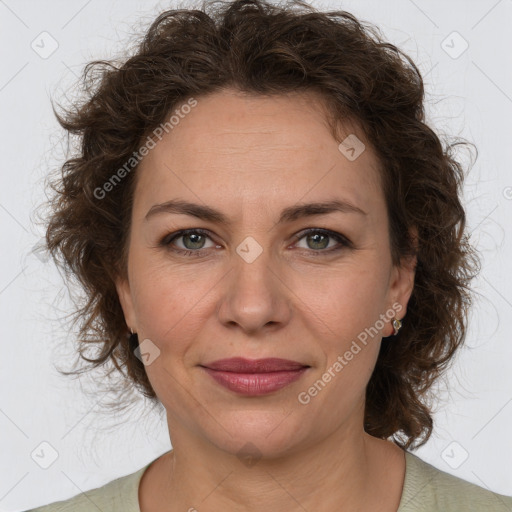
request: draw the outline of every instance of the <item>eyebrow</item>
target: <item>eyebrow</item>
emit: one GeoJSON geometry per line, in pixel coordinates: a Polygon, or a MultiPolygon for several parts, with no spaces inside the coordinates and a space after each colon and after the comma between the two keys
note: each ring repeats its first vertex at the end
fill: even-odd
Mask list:
{"type": "MultiPolygon", "coordinates": [[[[211,207],[181,200],[172,200],[159,204],[153,205],[145,216],[146,221],[155,215],[165,213],[184,214],[215,223],[228,226],[232,224],[228,217],[221,212],[211,207]]],[[[368,214],[360,208],[348,202],[339,200],[330,200],[332,201],[310,203],[293,205],[282,210],[278,224],[295,221],[301,218],[337,212],[357,214],[365,216],[368,214]]]]}

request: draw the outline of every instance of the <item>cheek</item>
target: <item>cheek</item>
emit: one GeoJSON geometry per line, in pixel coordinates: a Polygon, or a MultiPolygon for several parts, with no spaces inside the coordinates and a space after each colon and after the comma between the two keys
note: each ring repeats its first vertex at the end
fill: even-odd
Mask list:
{"type": "Polygon", "coordinates": [[[304,289],[301,295],[310,297],[306,303],[310,312],[306,313],[316,325],[316,339],[323,356],[320,367],[325,379],[332,383],[332,391],[338,390],[330,396],[345,397],[359,395],[370,378],[378,356],[383,325],[380,315],[385,312],[386,282],[385,273],[376,265],[350,265],[337,272],[331,272],[329,278],[322,279],[317,275],[315,281],[320,287],[304,289]]]}
{"type": "Polygon", "coordinates": [[[330,279],[325,281],[322,294],[316,293],[308,303],[310,309],[307,315],[316,326],[311,329],[319,351],[319,368],[302,390],[302,399],[310,401],[320,418],[326,410],[331,411],[324,419],[326,424],[342,421],[348,411],[357,406],[364,397],[365,390],[375,366],[380,348],[381,329],[375,330],[375,325],[382,311],[381,292],[375,280],[353,269],[352,273],[335,274],[330,279]]]}
{"type": "Polygon", "coordinates": [[[310,273],[298,283],[301,289],[297,294],[303,297],[303,301],[315,316],[320,319],[332,336],[342,335],[340,339],[347,339],[347,336],[356,336],[360,332],[374,324],[385,307],[385,300],[387,293],[385,274],[377,265],[358,265],[354,264],[316,274],[310,273]]]}
{"type": "Polygon", "coordinates": [[[182,339],[191,338],[200,327],[199,319],[204,315],[208,300],[208,295],[215,280],[213,274],[203,274],[203,278],[198,278],[195,271],[181,267],[171,269],[167,263],[156,263],[148,257],[133,257],[131,284],[134,304],[139,329],[144,337],[150,339],[163,349],[173,340],[172,347],[178,347],[182,339]]]}
{"type": "Polygon", "coordinates": [[[153,337],[156,343],[165,343],[169,340],[179,341],[183,336],[189,337],[199,328],[198,319],[203,316],[207,301],[208,287],[203,287],[197,282],[166,278],[155,280],[154,285],[150,280],[146,280],[137,290],[137,303],[136,307],[140,329],[148,337],[153,337]]]}
{"type": "Polygon", "coordinates": [[[186,390],[190,387],[190,377],[187,373],[185,361],[190,350],[199,337],[208,316],[208,293],[212,284],[196,278],[188,272],[169,272],[169,268],[158,268],[147,262],[134,277],[134,289],[135,307],[139,329],[139,343],[149,339],[153,345],[149,345],[151,351],[157,355],[151,363],[145,367],[148,378],[159,399],[172,409],[178,408],[189,399],[186,390]]]}

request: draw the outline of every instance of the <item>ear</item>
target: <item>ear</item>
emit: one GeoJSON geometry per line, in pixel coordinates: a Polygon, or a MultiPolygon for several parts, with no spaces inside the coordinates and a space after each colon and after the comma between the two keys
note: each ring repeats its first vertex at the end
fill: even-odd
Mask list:
{"type": "Polygon", "coordinates": [[[119,277],[116,281],[115,285],[119,299],[124,315],[125,319],[128,329],[132,329],[135,334],[137,331],[137,325],[134,307],[129,282],[127,278],[123,278],[119,277]]]}
{"type": "MultiPolygon", "coordinates": [[[[407,310],[407,305],[414,287],[415,274],[417,262],[417,257],[414,255],[402,258],[399,264],[394,266],[392,271],[389,290],[390,304],[390,308],[396,311],[396,317],[399,321],[406,316],[407,310]]],[[[412,227],[411,233],[416,251],[418,247],[417,242],[417,229],[412,227]]],[[[390,336],[393,332],[393,328],[390,323],[388,327],[390,336]]]]}

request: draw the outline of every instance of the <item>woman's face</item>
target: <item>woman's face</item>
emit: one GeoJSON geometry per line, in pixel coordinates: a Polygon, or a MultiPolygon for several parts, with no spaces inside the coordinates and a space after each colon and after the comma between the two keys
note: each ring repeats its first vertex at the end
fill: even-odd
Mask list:
{"type": "MultiPolygon", "coordinates": [[[[248,96],[229,90],[198,98],[197,103],[149,152],[138,167],[129,246],[128,278],[116,283],[128,326],[138,334],[150,382],[167,412],[172,443],[205,442],[235,454],[250,440],[260,453],[277,455],[321,441],[336,431],[362,432],[365,389],[375,365],[382,337],[392,334],[391,319],[404,317],[414,278],[412,267],[392,266],[386,208],[375,156],[369,145],[357,156],[363,146],[340,150],[329,131],[320,104],[312,95],[248,96]],[[295,361],[307,367],[285,386],[258,394],[224,387],[204,367],[217,360],[235,357],[248,359],[279,358],[295,361]],[[306,204],[339,202],[339,209],[304,208],[306,204]],[[156,206],[177,201],[197,205],[183,208],[156,206]],[[174,234],[187,229],[189,234],[174,234]]],[[[352,133],[363,141],[363,134],[347,129],[342,139],[352,133]]]]}

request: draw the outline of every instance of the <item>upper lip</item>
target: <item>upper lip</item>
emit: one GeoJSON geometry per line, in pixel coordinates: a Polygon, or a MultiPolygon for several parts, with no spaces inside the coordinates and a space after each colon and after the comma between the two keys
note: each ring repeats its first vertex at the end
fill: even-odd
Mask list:
{"type": "Polygon", "coordinates": [[[222,359],[203,365],[201,365],[214,370],[238,373],[264,373],[280,371],[286,371],[297,370],[308,366],[296,361],[289,360],[278,358],[274,358],[254,359],[250,360],[239,357],[222,359]]]}

